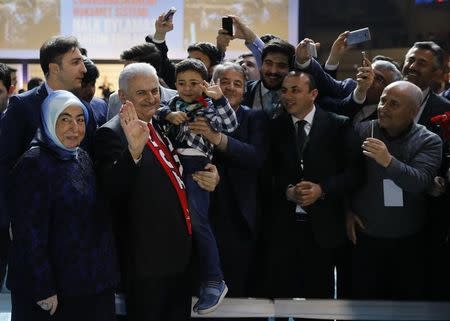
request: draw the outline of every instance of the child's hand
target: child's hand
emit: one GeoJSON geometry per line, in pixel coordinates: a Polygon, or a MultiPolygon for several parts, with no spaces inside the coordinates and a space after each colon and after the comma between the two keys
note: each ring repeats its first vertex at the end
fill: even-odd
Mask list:
{"type": "Polygon", "coordinates": [[[166,120],[171,123],[175,125],[179,125],[188,120],[188,117],[186,113],[181,111],[176,111],[178,112],[171,112],[166,116],[166,120]]]}
{"type": "Polygon", "coordinates": [[[203,81],[203,84],[200,84],[204,93],[209,97],[215,100],[217,100],[223,97],[223,93],[220,87],[220,80],[219,78],[218,84],[215,84],[213,80],[211,80],[211,84],[205,81],[203,81]]]}

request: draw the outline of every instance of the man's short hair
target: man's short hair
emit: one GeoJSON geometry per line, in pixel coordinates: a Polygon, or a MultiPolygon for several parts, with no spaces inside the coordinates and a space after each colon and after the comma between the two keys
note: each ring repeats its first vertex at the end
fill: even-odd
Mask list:
{"type": "Polygon", "coordinates": [[[215,83],[217,83],[217,80],[222,78],[224,73],[227,71],[235,71],[241,74],[245,83],[246,79],[246,75],[244,70],[241,65],[238,64],[233,62],[225,62],[216,66],[213,73],[212,78],[215,83]]]}
{"type": "Polygon", "coordinates": [[[6,64],[0,63],[0,81],[2,82],[6,89],[8,91],[11,86],[11,76],[9,67],[6,64]]]}
{"type": "Polygon", "coordinates": [[[98,69],[92,60],[87,57],[83,56],[83,62],[85,66],[86,70],[86,72],[84,75],[82,82],[83,84],[87,84],[94,83],[99,76],[99,71],[98,69]]]}
{"type": "Polygon", "coordinates": [[[387,60],[379,59],[377,60],[373,61],[372,66],[373,69],[382,70],[386,70],[392,73],[393,75],[393,81],[397,81],[402,79],[404,77],[403,76],[399,69],[391,62],[387,60]]]}
{"type": "Polygon", "coordinates": [[[43,72],[47,77],[49,70],[49,63],[55,63],[61,65],[63,55],[72,50],[79,48],[79,44],[77,39],[72,36],[56,36],[58,37],[53,37],[45,42],[40,49],[40,64],[43,72]]]}
{"type": "Polygon", "coordinates": [[[295,52],[295,47],[288,42],[284,40],[275,38],[275,39],[270,40],[264,47],[262,53],[262,61],[264,62],[265,57],[270,53],[279,53],[284,55],[288,58],[289,68],[289,69],[293,69],[294,58],[295,52]]]}
{"type": "Polygon", "coordinates": [[[274,39],[281,39],[281,38],[275,35],[271,34],[265,34],[260,37],[261,41],[266,44],[270,41],[274,39]]]}
{"type": "Polygon", "coordinates": [[[442,70],[444,70],[445,62],[445,54],[443,49],[433,41],[424,41],[422,42],[417,42],[410,48],[408,52],[414,49],[418,49],[431,51],[433,55],[434,59],[434,65],[435,69],[442,70]]]}
{"type": "Polygon", "coordinates": [[[30,79],[27,84],[27,90],[30,90],[41,85],[44,81],[42,78],[38,77],[34,77],[30,79]]]}
{"type": "Polygon", "coordinates": [[[127,93],[128,91],[128,84],[131,79],[137,76],[152,76],[158,79],[157,73],[155,68],[151,65],[147,63],[133,63],[126,66],[121,72],[119,76],[119,89],[127,93]]]}
{"type": "Polygon", "coordinates": [[[391,63],[400,71],[401,71],[401,66],[399,62],[392,58],[387,56],[381,55],[377,55],[372,58],[372,63],[374,63],[376,61],[387,61],[391,63]]]}
{"type": "Polygon", "coordinates": [[[284,77],[300,77],[303,75],[308,78],[308,84],[309,92],[310,92],[315,89],[317,89],[316,81],[312,75],[306,72],[297,70],[293,70],[295,71],[291,71],[284,77]]]}
{"type": "Polygon", "coordinates": [[[155,68],[157,72],[160,72],[161,64],[161,54],[159,49],[152,43],[143,43],[132,47],[122,52],[120,56],[121,60],[147,63],[151,65],[155,68]]]}
{"type": "Polygon", "coordinates": [[[216,46],[210,43],[206,42],[199,42],[189,45],[189,46],[187,50],[189,54],[192,51],[199,51],[204,54],[210,59],[211,65],[212,66],[214,66],[220,63],[222,59],[222,55],[221,53],[216,46]]]}
{"type": "Polygon", "coordinates": [[[207,80],[208,78],[208,72],[203,62],[197,59],[193,58],[188,58],[181,61],[175,65],[175,77],[177,77],[179,73],[180,73],[188,71],[192,71],[196,72],[200,74],[203,80],[207,80]]]}

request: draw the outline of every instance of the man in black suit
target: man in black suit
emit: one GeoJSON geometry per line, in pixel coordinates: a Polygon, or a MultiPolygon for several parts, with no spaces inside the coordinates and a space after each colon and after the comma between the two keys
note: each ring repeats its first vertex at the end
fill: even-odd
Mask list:
{"type": "Polygon", "coordinates": [[[271,159],[273,179],[273,214],[270,220],[271,229],[265,233],[271,239],[268,258],[269,272],[269,293],[274,297],[334,298],[334,267],[338,267],[338,296],[342,297],[348,270],[342,268],[349,248],[345,233],[345,197],[358,186],[362,177],[360,162],[362,156],[356,136],[348,118],[323,111],[315,106],[314,102],[318,94],[313,78],[308,74],[300,72],[291,72],[284,79],[281,90],[282,94],[281,98],[287,113],[274,120],[272,130],[271,159]]]}
{"type": "Polygon", "coordinates": [[[280,94],[280,90],[283,79],[293,67],[295,48],[286,41],[279,39],[273,39],[264,46],[262,53],[261,79],[256,81],[250,81],[246,83],[246,89],[243,104],[255,110],[264,110],[270,118],[275,118],[281,113],[280,94]]]}
{"type": "Polygon", "coordinates": [[[422,91],[424,99],[416,116],[415,121],[425,126],[433,132],[438,133],[435,125],[431,123],[431,117],[450,111],[450,102],[444,98],[436,94],[431,90],[431,86],[437,74],[443,70],[445,66],[444,51],[435,43],[431,41],[425,42],[416,42],[408,51],[405,56],[404,65],[402,71],[404,80],[411,82],[419,87],[422,91]]]}
{"type": "MultiPolygon", "coordinates": [[[[190,316],[191,301],[190,280],[188,270],[191,257],[191,225],[184,185],[181,180],[181,170],[178,159],[169,140],[165,136],[156,121],[152,119],[160,103],[159,83],[155,68],[145,63],[135,63],[125,67],[119,77],[119,96],[124,105],[119,115],[114,117],[97,131],[95,146],[95,165],[98,172],[101,193],[109,202],[114,222],[122,279],[122,286],[125,291],[128,320],[150,321],[165,320],[188,320],[190,316]]],[[[194,174],[194,178],[202,188],[212,191],[218,180],[217,170],[209,163],[205,171],[194,174]]]]}
{"type": "MultiPolygon", "coordinates": [[[[431,90],[431,86],[436,76],[445,69],[444,51],[434,42],[429,41],[425,42],[417,42],[410,48],[406,54],[403,69],[404,80],[411,82],[418,86],[421,90],[424,98],[414,121],[427,127],[428,129],[442,137],[442,134],[436,124],[431,122],[431,118],[444,113],[450,111],[450,101],[436,94],[431,90]]],[[[450,300],[450,295],[448,289],[450,285],[450,278],[448,271],[450,264],[447,252],[450,229],[450,221],[446,211],[439,210],[447,206],[450,195],[449,190],[447,193],[439,197],[429,198],[428,213],[427,212],[428,227],[427,225],[428,247],[427,252],[429,256],[426,260],[428,264],[426,273],[427,283],[427,297],[431,299],[443,299],[450,300]]],[[[449,160],[444,158],[438,175],[444,180],[445,175],[449,165],[449,160]]],[[[449,147],[444,145],[444,150],[449,147]]]]}

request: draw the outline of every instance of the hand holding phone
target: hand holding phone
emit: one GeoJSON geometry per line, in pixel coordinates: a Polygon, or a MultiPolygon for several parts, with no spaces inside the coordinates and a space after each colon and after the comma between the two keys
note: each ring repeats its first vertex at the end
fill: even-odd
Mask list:
{"type": "Polygon", "coordinates": [[[175,13],[177,9],[175,7],[171,7],[167,12],[164,17],[163,20],[164,22],[168,21],[172,18],[175,13]]]}
{"type": "Polygon", "coordinates": [[[316,44],[312,42],[307,42],[307,50],[308,54],[312,57],[317,58],[317,51],[316,44]]]}
{"type": "Polygon", "coordinates": [[[371,40],[371,37],[370,32],[368,27],[364,28],[352,31],[349,32],[347,38],[347,45],[352,45],[364,42],[371,40]]]}
{"type": "Polygon", "coordinates": [[[226,17],[222,17],[222,29],[223,29],[231,36],[233,36],[233,21],[231,17],[225,16],[226,17]]]}

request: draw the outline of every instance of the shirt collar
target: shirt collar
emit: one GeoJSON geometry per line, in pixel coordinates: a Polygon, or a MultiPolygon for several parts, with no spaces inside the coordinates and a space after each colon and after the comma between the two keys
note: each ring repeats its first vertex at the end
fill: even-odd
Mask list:
{"type": "Polygon", "coordinates": [[[54,91],[48,84],[46,81],[45,84],[44,82],[48,95],[49,95],[54,91]]]}
{"type": "MultiPolygon", "coordinates": [[[[313,123],[314,114],[315,116],[316,108],[314,104],[313,107],[311,111],[305,116],[303,120],[305,120],[311,127],[313,123]]],[[[295,125],[297,121],[302,120],[297,118],[293,115],[291,115],[292,120],[294,124],[295,125]]]]}

